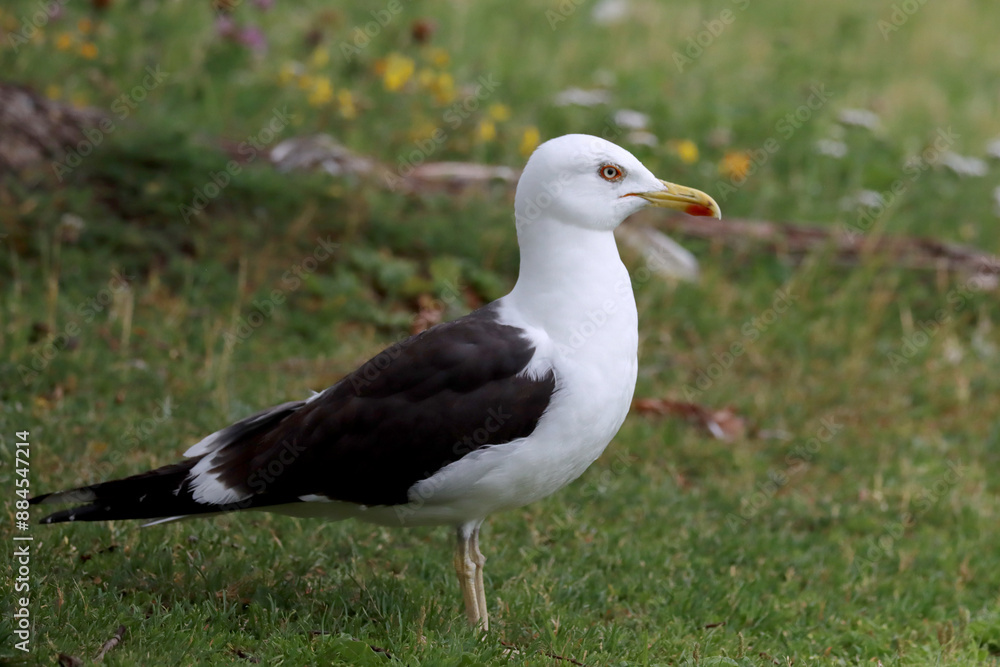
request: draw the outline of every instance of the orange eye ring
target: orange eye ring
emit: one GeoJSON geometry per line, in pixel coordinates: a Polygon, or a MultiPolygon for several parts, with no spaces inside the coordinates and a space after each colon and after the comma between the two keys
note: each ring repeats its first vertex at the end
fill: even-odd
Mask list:
{"type": "Polygon", "coordinates": [[[622,180],[624,177],[624,173],[623,169],[616,165],[608,163],[610,164],[605,164],[600,167],[598,173],[605,180],[611,182],[616,182],[622,180]]]}

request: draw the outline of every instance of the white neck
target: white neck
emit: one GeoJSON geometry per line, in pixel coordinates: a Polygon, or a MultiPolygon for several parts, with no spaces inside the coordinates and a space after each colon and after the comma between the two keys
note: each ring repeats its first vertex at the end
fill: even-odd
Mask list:
{"type": "Polygon", "coordinates": [[[518,280],[508,298],[529,324],[544,329],[554,342],[577,349],[583,346],[613,344],[631,346],[633,353],[637,342],[637,314],[629,275],[621,261],[612,231],[589,230],[551,220],[536,220],[517,226],[521,260],[518,280]]]}

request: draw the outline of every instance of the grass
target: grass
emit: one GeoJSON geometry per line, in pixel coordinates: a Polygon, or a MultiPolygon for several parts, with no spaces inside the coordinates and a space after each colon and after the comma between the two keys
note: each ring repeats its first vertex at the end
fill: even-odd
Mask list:
{"type": "MultiPolygon", "coordinates": [[[[114,3],[100,15],[73,3],[15,52],[8,39],[39,6],[26,1],[4,11],[0,72],[61,99],[110,110],[157,65],[169,73],[62,182],[46,166],[16,178],[0,175],[0,429],[6,534],[14,519],[13,433],[30,430],[32,492],[89,483],[171,462],[199,437],[255,410],[326,386],[408,330],[421,295],[450,295],[446,317],[456,316],[510,288],[518,265],[508,196],[498,189],[456,197],[394,193],[374,184],[275,172],[256,159],[188,225],[177,211],[231,158],[224,150],[257,135],[277,108],[288,106],[293,121],[280,137],[328,130],[353,149],[399,167],[435,127],[449,130],[429,159],[466,159],[519,166],[524,136],[611,130],[659,175],[718,194],[725,215],[845,226],[869,234],[919,234],[1000,251],[995,204],[996,162],[986,178],[963,178],[939,166],[907,172],[905,160],[932,147],[939,130],[953,129],[952,151],[977,156],[997,133],[999,69],[991,50],[1000,9],[977,2],[927,3],[884,39],[878,21],[891,19],[894,4],[849,0],[809,4],[633,2],[634,19],[608,27],[593,24],[587,3],[407,3],[349,63],[339,47],[373,18],[368,8],[280,2],[266,15],[249,3],[234,10],[238,24],[263,24],[270,44],[266,57],[218,36],[206,5],[114,3]],[[841,202],[863,188],[883,192],[898,181],[906,187],[872,226],[841,202]],[[773,137],[778,144],[733,193],[719,167],[726,157],[760,150],[773,137]],[[610,119],[618,107],[646,112],[657,146],[631,145],[610,119]],[[586,109],[551,104],[557,91],[600,84],[612,91],[613,105],[586,109]],[[673,58],[727,9],[734,19],[680,72],[673,58]],[[443,115],[490,75],[501,84],[455,127],[443,115]],[[415,62],[414,80],[388,91],[381,60],[392,54],[415,62]],[[876,132],[837,123],[847,108],[871,108],[882,120],[876,132]],[[807,103],[817,85],[830,94],[790,131],[781,121],[807,103]],[[413,44],[410,25],[420,17],[437,24],[429,45],[413,44]],[[815,153],[817,139],[841,140],[848,152],[841,160],[815,153]],[[686,163],[668,142],[694,140],[701,154],[686,163]],[[305,271],[323,241],[339,244],[332,256],[305,271]],[[236,335],[255,313],[264,315],[246,336],[236,335]],[[323,77],[332,81],[333,98],[321,102],[323,77]],[[456,82],[450,100],[441,75],[456,82]],[[285,278],[301,266],[298,285],[285,278]]],[[[386,529],[249,514],[143,529],[124,523],[32,528],[31,599],[34,633],[31,653],[15,651],[10,607],[0,626],[3,655],[26,664],[52,663],[59,652],[91,659],[122,623],[128,632],[105,664],[392,664],[374,645],[408,665],[565,664],[538,651],[597,665],[995,665],[1000,651],[998,488],[1000,389],[995,295],[967,289],[968,276],[906,270],[879,256],[845,268],[819,253],[797,264],[770,253],[690,242],[703,267],[700,283],[675,285],[643,277],[643,259],[630,254],[641,321],[639,397],[691,398],[712,407],[731,406],[752,425],[746,437],[723,443],[683,422],[632,414],[606,453],[580,480],[545,500],[486,523],[487,585],[494,628],[485,642],[466,627],[451,565],[451,531],[386,529]],[[785,313],[770,312],[779,289],[795,299],[785,313]],[[500,640],[521,648],[509,656],[500,640]]]]}

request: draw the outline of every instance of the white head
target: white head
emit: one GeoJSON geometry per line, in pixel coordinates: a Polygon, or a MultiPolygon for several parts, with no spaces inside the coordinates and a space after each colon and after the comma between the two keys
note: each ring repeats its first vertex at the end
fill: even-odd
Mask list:
{"type": "Polygon", "coordinates": [[[515,199],[515,213],[519,231],[537,222],[551,220],[591,230],[611,231],[630,215],[649,205],[674,208],[696,215],[721,217],[717,203],[705,193],[659,180],[628,151],[599,137],[577,134],[571,134],[552,139],[539,146],[531,156],[518,182],[515,199]]]}

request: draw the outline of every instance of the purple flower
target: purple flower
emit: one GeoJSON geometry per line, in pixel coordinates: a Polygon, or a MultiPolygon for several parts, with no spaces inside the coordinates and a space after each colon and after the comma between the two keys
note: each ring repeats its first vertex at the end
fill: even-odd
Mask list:
{"type": "Polygon", "coordinates": [[[262,53],[266,52],[268,47],[266,37],[262,29],[256,26],[249,25],[242,28],[237,39],[241,43],[257,53],[262,53]]]}
{"type": "Polygon", "coordinates": [[[262,11],[267,11],[273,7],[274,0],[253,0],[253,5],[258,9],[262,11]]]}
{"type": "Polygon", "coordinates": [[[231,16],[227,14],[221,14],[216,18],[215,25],[216,33],[221,37],[229,39],[236,38],[237,30],[235,22],[231,16]]]}

